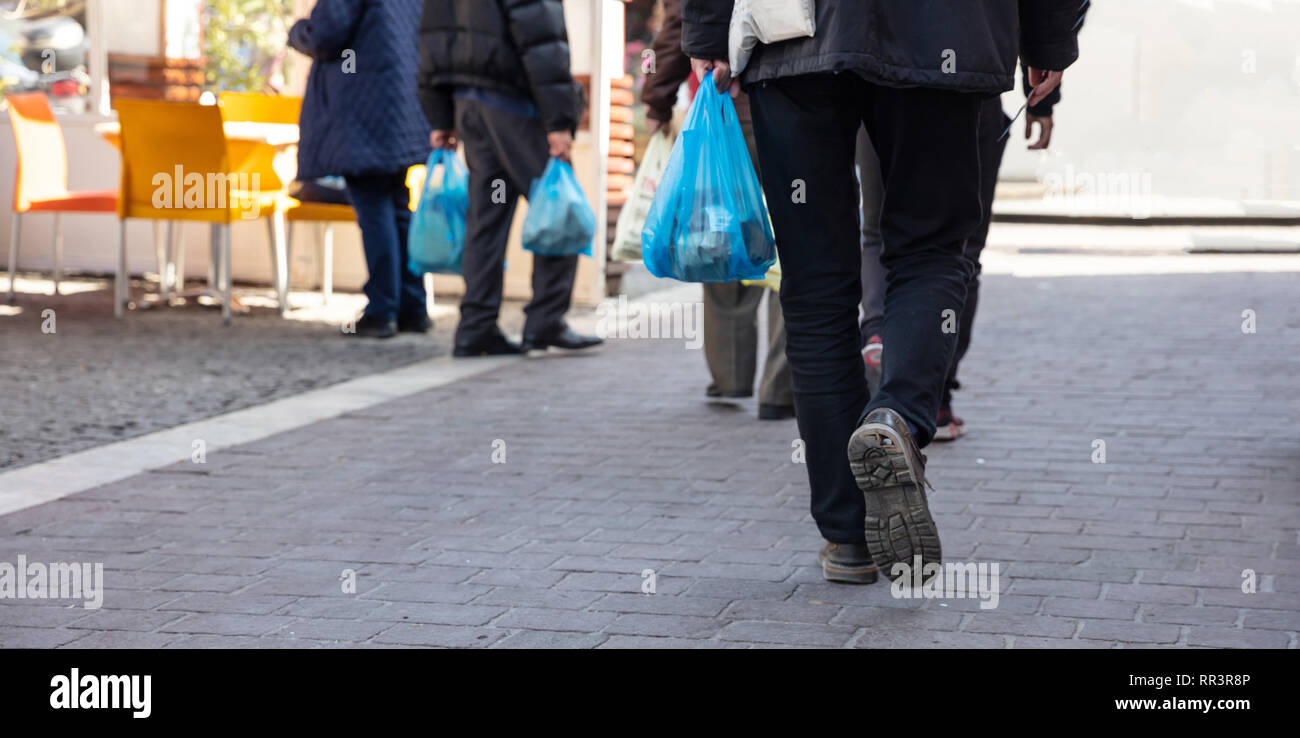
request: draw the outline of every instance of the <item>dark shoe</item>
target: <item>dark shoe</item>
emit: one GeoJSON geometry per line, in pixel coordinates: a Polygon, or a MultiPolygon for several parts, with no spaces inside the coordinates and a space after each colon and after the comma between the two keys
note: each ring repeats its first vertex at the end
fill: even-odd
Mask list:
{"type": "Polygon", "coordinates": [[[760,403],[758,410],[758,418],[761,420],[781,420],[795,417],[795,409],[793,405],[781,405],[760,403]]]}
{"type": "Polygon", "coordinates": [[[752,390],[748,390],[724,391],[718,388],[716,384],[710,384],[706,389],[706,396],[712,398],[746,398],[754,396],[752,390]]]}
{"type": "Polygon", "coordinates": [[[845,544],[826,542],[818,556],[818,560],[822,567],[824,578],[829,581],[856,584],[871,584],[878,580],[878,568],[864,543],[845,544]]]}
{"type": "Polygon", "coordinates": [[[398,315],[397,323],[397,328],[399,332],[403,332],[426,333],[433,329],[434,324],[427,314],[398,315]]]}
{"type": "Polygon", "coordinates": [[[926,484],[924,473],[925,457],[920,453],[906,421],[896,412],[887,408],[879,408],[870,412],[851,437],[848,446],[849,462],[858,487],[863,491],[866,508],[865,539],[872,558],[891,580],[912,576],[907,570],[893,571],[896,562],[914,567],[919,556],[921,566],[941,563],[941,548],[936,526],[929,511],[924,488],[926,484]]]}
{"type": "Polygon", "coordinates": [[[868,338],[861,352],[864,362],[865,372],[869,393],[869,398],[873,398],[878,394],[882,380],[882,365],[881,360],[883,348],[882,338],[878,335],[873,335],[868,338]]]}
{"type": "Polygon", "coordinates": [[[462,358],[471,357],[506,355],[517,355],[525,353],[520,345],[507,339],[503,334],[497,332],[487,337],[476,341],[462,343],[458,342],[453,349],[453,356],[462,358]]]}
{"type": "Polygon", "coordinates": [[[355,330],[349,334],[360,337],[377,338],[383,339],[395,336],[397,332],[397,321],[383,319],[373,315],[364,315],[355,322],[355,330]]]}
{"type": "Polygon", "coordinates": [[[939,411],[936,421],[936,431],[932,440],[942,442],[952,441],[964,435],[964,421],[953,414],[950,407],[944,406],[939,411]]]}
{"type": "Polygon", "coordinates": [[[549,347],[572,351],[586,349],[603,344],[604,340],[596,336],[578,334],[565,324],[561,330],[550,335],[536,336],[524,336],[522,347],[523,351],[531,354],[538,353],[544,353],[549,347]]]}

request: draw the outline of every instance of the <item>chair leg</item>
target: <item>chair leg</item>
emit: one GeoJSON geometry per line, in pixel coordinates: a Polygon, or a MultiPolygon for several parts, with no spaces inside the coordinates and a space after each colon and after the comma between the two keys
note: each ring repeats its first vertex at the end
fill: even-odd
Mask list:
{"type": "Polygon", "coordinates": [[[10,246],[8,260],[8,276],[9,280],[8,297],[8,303],[13,304],[15,297],[15,272],[21,232],[21,214],[16,212],[13,215],[10,246]]]}
{"type": "Polygon", "coordinates": [[[172,284],[173,294],[179,294],[184,292],[185,245],[183,235],[183,221],[173,221],[174,229],[169,235],[171,247],[173,266],[173,273],[172,284]]]}
{"type": "Polygon", "coordinates": [[[119,229],[118,260],[115,282],[114,314],[116,318],[121,318],[129,290],[126,271],[127,267],[126,254],[126,220],[121,218],[119,229]]]}
{"type": "Polygon", "coordinates": [[[53,274],[54,296],[60,295],[60,282],[62,270],[64,237],[63,226],[63,217],[62,213],[55,212],[54,262],[54,270],[53,274]]]}
{"type": "Polygon", "coordinates": [[[323,305],[328,306],[332,296],[334,256],[334,229],[332,224],[326,222],[321,241],[321,280],[323,296],[323,305]]]}
{"type": "Polygon", "coordinates": [[[220,270],[223,293],[223,304],[222,308],[223,324],[227,327],[231,325],[232,302],[231,248],[231,232],[232,228],[230,224],[222,225],[221,252],[221,266],[220,270]]]}
{"type": "Polygon", "coordinates": [[[289,280],[289,246],[287,236],[286,218],[284,212],[275,212],[269,221],[271,228],[272,244],[275,266],[276,288],[279,314],[283,316],[288,312],[289,280]]]}
{"type": "Polygon", "coordinates": [[[210,225],[209,248],[208,275],[208,286],[210,290],[218,291],[222,288],[219,283],[220,274],[219,270],[220,266],[220,255],[219,251],[220,231],[220,225],[215,223],[210,225]]]}
{"type": "Polygon", "coordinates": [[[170,224],[156,219],[153,223],[154,243],[159,281],[158,292],[159,298],[165,298],[167,294],[168,280],[167,272],[170,261],[167,251],[168,245],[168,239],[167,228],[170,224]]]}

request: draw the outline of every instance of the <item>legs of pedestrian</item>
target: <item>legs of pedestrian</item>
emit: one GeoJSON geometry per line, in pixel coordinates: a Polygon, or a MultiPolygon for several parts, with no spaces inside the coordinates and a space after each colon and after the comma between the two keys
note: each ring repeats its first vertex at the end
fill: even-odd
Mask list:
{"type": "Polygon", "coordinates": [[[406,244],[410,215],[408,207],[409,195],[405,182],[405,172],[391,174],[350,176],[346,178],[350,199],[357,214],[369,276],[363,288],[368,303],[356,327],[357,336],[388,337],[396,334],[399,318],[425,311],[425,293],[422,280],[406,270],[407,251],[406,244]]]}
{"type": "Polygon", "coordinates": [[[703,284],[703,322],[705,358],[712,380],[706,392],[709,396],[735,398],[752,396],[755,373],[758,337],[756,316],[765,288],[745,285],[737,282],[703,284]]]}
{"type": "Polygon", "coordinates": [[[759,388],[759,419],[776,420],[793,417],[795,413],[790,369],[786,354],[786,333],[779,296],[774,292],[763,287],[766,294],[768,331],[768,348],[759,388]]]}
{"type": "Polygon", "coordinates": [[[869,396],[873,396],[879,391],[882,375],[882,342],[884,315],[885,271],[880,259],[883,246],[880,224],[880,211],[883,194],[879,162],[866,128],[861,126],[855,144],[856,159],[855,164],[860,194],[861,265],[862,295],[860,323],[862,355],[868,384],[869,396]]]}
{"type": "Polygon", "coordinates": [[[967,283],[967,294],[962,312],[955,354],[946,379],[941,403],[936,422],[935,441],[954,440],[965,433],[964,422],[951,411],[952,392],[960,387],[957,377],[958,366],[967,352],[972,336],[973,323],[978,307],[981,267],[980,260],[990,226],[993,203],[999,171],[1007,140],[1002,135],[1010,122],[1003,110],[999,98],[993,96],[983,103],[980,111],[979,136],[982,219],[979,225],[967,240],[964,251],[971,276],[967,283]]]}
{"type": "MultiPolygon", "coordinates": [[[[977,130],[978,97],[919,88],[897,89],[874,86],[852,75],[813,75],[768,81],[751,92],[765,192],[787,192],[796,179],[806,184],[806,203],[794,203],[783,197],[768,198],[783,268],[782,300],[800,431],[804,442],[812,496],[812,514],[830,544],[866,543],[874,562],[896,577],[895,563],[939,563],[939,541],[923,495],[924,469],[919,447],[931,440],[943,382],[955,348],[956,321],[964,302],[967,271],[961,247],[979,221],[977,130]],[[883,342],[891,348],[884,356],[881,391],[867,403],[856,317],[861,296],[861,254],[855,212],[860,206],[851,164],[859,126],[865,121],[879,157],[886,195],[880,223],[888,247],[881,258],[887,272],[883,342]],[[852,469],[842,455],[848,445],[852,469]]],[[[833,552],[823,552],[824,574],[835,579],[832,569],[833,552]]]]}

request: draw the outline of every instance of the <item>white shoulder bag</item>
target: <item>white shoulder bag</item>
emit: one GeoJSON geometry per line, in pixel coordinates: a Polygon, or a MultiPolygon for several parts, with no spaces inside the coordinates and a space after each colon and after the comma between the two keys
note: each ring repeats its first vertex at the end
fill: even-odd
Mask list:
{"type": "Polygon", "coordinates": [[[746,66],[757,43],[773,43],[794,38],[815,36],[815,0],[735,0],[729,28],[729,58],[733,76],[739,76],[746,66]]]}

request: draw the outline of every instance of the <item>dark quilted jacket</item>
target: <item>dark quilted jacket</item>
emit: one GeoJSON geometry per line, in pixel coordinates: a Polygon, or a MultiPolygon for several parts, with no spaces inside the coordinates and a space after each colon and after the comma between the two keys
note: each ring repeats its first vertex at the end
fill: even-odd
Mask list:
{"type": "MultiPolygon", "coordinates": [[[[926,87],[973,92],[998,93],[1013,88],[1017,52],[1030,67],[1062,71],[1078,58],[1076,29],[1085,4],[1080,0],[816,0],[816,28],[814,37],[789,40],[768,45],[759,44],[741,77],[744,84],[819,72],[847,71],[857,73],[870,81],[892,87],[926,87]]],[[[727,58],[728,25],[734,0],[684,0],[682,48],[692,58],[727,58]]]]}
{"type": "Polygon", "coordinates": [[[396,173],[425,160],[430,151],[429,126],[419,104],[416,85],[417,59],[417,29],[421,0],[318,0],[309,18],[298,21],[290,30],[289,45],[313,59],[301,115],[298,178],[303,179],[329,175],[396,173]]]}
{"type": "Polygon", "coordinates": [[[536,103],[546,131],[576,130],[579,114],[579,92],[570,72],[570,54],[561,0],[425,0],[420,29],[419,92],[428,121],[437,129],[454,129],[454,87],[479,87],[536,103]]]}

